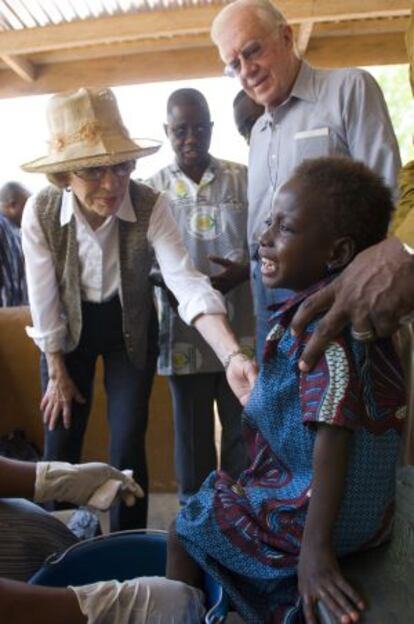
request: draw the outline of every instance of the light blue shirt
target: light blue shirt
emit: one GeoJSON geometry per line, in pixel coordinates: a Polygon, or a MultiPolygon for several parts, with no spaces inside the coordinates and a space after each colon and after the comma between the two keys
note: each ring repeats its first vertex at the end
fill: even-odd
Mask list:
{"type": "Polygon", "coordinates": [[[254,125],[250,143],[248,196],[249,200],[248,236],[251,258],[257,248],[258,240],[265,227],[264,223],[271,213],[272,200],[279,187],[290,178],[294,170],[303,160],[332,155],[344,155],[363,162],[381,176],[393,191],[395,200],[397,196],[397,177],[401,164],[398,145],[383,95],[374,78],[367,71],[352,68],[329,70],[315,69],[303,62],[289,97],[284,103],[267,111],[254,125]]]}

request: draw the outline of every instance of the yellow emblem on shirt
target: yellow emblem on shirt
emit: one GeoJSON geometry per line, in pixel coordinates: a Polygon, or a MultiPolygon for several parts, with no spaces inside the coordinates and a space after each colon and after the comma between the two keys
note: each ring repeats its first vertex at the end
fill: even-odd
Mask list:
{"type": "Polygon", "coordinates": [[[173,368],[176,369],[180,369],[187,365],[189,360],[188,356],[184,353],[179,351],[175,351],[172,356],[173,368]]]}
{"type": "Polygon", "coordinates": [[[215,219],[211,215],[207,214],[198,214],[195,219],[195,230],[201,233],[206,232],[210,230],[215,227],[215,219]]]}
{"type": "Polygon", "coordinates": [[[182,198],[187,196],[188,192],[187,186],[184,180],[180,179],[177,179],[175,183],[175,192],[178,197],[182,198]]]}

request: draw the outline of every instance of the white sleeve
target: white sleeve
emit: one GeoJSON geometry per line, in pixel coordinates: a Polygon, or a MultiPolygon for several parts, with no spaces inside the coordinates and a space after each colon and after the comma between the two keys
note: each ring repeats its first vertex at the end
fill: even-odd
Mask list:
{"type": "Polygon", "coordinates": [[[202,591],[178,581],[169,580],[163,577],[141,577],[131,580],[122,582],[114,581],[106,581],[78,587],[68,586],[76,595],[81,612],[87,617],[88,624],[197,624],[202,622],[205,611],[204,606],[204,595],[202,591]]]}
{"type": "Polygon", "coordinates": [[[196,270],[190,257],[184,246],[181,234],[171,211],[170,201],[166,193],[161,193],[153,209],[148,230],[148,239],[153,247],[162,275],[167,286],[174,294],[179,303],[178,311],[182,319],[189,325],[198,316],[202,314],[226,314],[226,308],[222,294],[212,288],[209,278],[196,270]]]}
{"type": "Polygon", "coordinates": [[[63,319],[61,305],[52,257],[48,246],[35,209],[35,199],[33,195],[27,200],[22,220],[22,243],[25,260],[25,265],[28,291],[33,327],[26,327],[27,334],[32,338],[37,346],[44,352],[54,352],[63,350],[66,336],[66,324],[63,319]]]}

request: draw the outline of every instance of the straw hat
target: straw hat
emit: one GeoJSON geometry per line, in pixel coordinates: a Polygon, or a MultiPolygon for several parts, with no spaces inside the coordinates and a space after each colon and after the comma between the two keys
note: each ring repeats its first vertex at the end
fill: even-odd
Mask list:
{"type": "Polygon", "coordinates": [[[52,173],[66,172],[88,167],[116,164],[128,160],[132,160],[152,154],[162,146],[160,142],[149,140],[132,140],[123,124],[113,92],[109,88],[93,89],[83,87],[76,91],[57,94],[50,99],[47,110],[47,121],[50,135],[48,155],[22,165],[22,169],[29,172],[52,173]]]}

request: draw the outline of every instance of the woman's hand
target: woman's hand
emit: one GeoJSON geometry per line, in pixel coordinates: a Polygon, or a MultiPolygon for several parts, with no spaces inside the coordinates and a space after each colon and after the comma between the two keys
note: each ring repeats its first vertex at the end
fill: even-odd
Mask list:
{"type": "Polygon", "coordinates": [[[319,620],[315,611],[316,602],[320,600],[341,624],[351,624],[359,620],[361,611],[365,608],[363,602],[357,593],[344,578],[340,570],[336,556],[331,548],[317,548],[303,544],[300,555],[298,569],[298,578],[299,592],[303,601],[303,608],[306,624],[317,624],[319,620]]]}
{"type": "Polygon", "coordinates": [[[71,422],[71,407],[73,400],[83,404],[85,400],[71,378],[67,376],[54,379],[50,378],[48,384],[46,391],[41,401],[40,408],[43,413],[43,421],[50,431],[54,430],[60,416],[62,416],[64,428],[70,428],[71,422]]]}
{"type": "Polygon", "coordinates": [[[257,366],[256,362],[240,352],[231,359],[226,372],[227,376],[227,380],[233,392],[243,406],[246,405],[257,376],[257,366]]]}
{"type": "Polygon", "coordinates": [[[47,389],[41,400],[40,408],[43,413],[43,421],[50,431],[54,430],[60,416],[62,415],[63,425],[66,429],[70,428],[71,422],[71,411],[72,401],[74,400],[80,403],[85,403],[85,399],[81,394],[69,374],[66,367],[63,356],[60,352],[46,354],[49,378],[47,389]]]}

